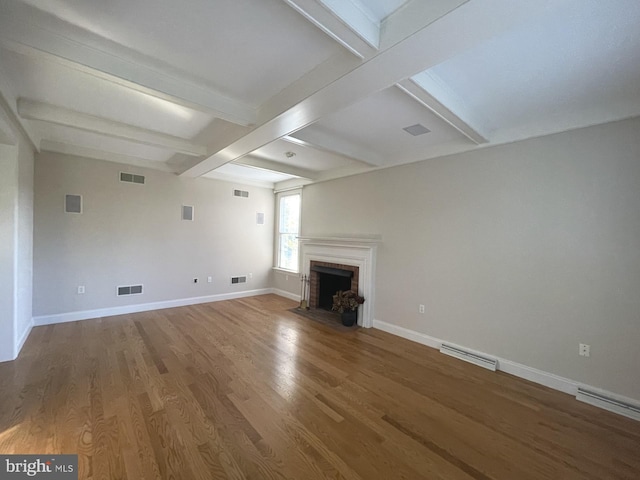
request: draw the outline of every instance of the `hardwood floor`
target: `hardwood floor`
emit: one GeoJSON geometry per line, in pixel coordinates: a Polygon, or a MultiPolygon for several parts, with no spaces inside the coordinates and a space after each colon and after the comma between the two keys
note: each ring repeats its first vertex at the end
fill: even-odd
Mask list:
{"type": "Polygon", "coordinates": [[[272,295],[35,328],[17,361],[0,364],[0,453],[79,453],[80,478],[101,479],[317,479],[321,478],[370,479],[640,479],[640,423],[578,402],[569,396],[505,374],[487,371],[441,354],[437,351],[376,330],[339,331],[287,311],[294,302],[272,295]]]}

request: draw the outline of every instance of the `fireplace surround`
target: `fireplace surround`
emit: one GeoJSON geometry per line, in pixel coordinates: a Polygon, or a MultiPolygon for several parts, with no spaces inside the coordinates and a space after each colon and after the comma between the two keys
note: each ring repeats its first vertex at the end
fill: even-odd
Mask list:
{"type": "Polygon", "coordinates": [[[358,310],[358,326],[369,328],[373,326],[375,299],[375,268],[377,247],[380,242],[380,238],[366,237],[350,237],[350,238],[322,236],[313,237],[309,236],[299,236],[301,255],[301,273],[306,274],[310,280],[310,304],[311,308],[317,307],[317,303],[314,306],[314,296],[317,301],[318,292],[313,290],[318,288],[318,272],[311,269],[312,264],[321,267],[352,271],[351,289],[357,291],[365,300],[358,310]]]}
{"type": "Polygon", "coordinates": [[[345,265],[311,260],[310,265],[309,307],[314,308],[331,309],[332,303],[332,296],[339,290],[345,291],[350,289],[358,293],[359,279],[359,267],[350,265],[345,265]]]}

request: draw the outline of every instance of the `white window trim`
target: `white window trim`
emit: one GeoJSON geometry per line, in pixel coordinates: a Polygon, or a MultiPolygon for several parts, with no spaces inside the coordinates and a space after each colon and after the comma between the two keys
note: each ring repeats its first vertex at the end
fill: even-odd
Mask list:
{"type": "Polygon", "coordinates": [[[279,270],[288,274],[298,274],[300,271],[300,249],[298,249],[298,255],[297,270],[291,270],[280,267],[280,233],[279,229],[280,225],[280,202],[283,197],[296,195],[300,195],[300,206],[298,223],[299,227],[298,236],[300,236],[301,223],[302,219],[302,188],[281,191],[276,193],[275,200],[276,221],[274,223],[274,245],[275,249],[274,254],[274,269],[279,270]]]}

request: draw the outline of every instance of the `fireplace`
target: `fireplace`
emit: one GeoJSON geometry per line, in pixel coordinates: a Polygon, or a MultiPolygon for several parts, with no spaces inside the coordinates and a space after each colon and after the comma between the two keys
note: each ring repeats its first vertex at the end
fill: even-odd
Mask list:
{"type": "Polygon", "coordinates": [[[333,301],[333,295],[340,290],[344,291],[351,290],[358,292],[359,278],[359,268],[356,266],[317,261],[310,261],[310,283],[309,306],[312,308],[318,308],[327,310],[331,310],[333,301]]]}
{"type": "MultiPolygon", "coordinates": [[[[374,322],[376,250],[381,241],[381,236],[375,235],[373,236],[344,238],[340,237],[299,237],[301,250],[301,273],[307,275],[310,280],[309,305],[313,308],[319,308],[318,304],[321,284],[319,267],[342,270],[354,273],[350,278],[350,288],[366,299],[358,310],[358,325],[367,328],[372,327],[374,322]],[[312,270],[312,263],[317,269],[312,270]]],[[[332,292],[325,292],[325,296],[330,293],[332,297],[337,289],[332,292]]],[[[347,286],[346,280],[342,285],[347,286]]],[[[329,286],[330,290],[336,286],[329,286]]]]}

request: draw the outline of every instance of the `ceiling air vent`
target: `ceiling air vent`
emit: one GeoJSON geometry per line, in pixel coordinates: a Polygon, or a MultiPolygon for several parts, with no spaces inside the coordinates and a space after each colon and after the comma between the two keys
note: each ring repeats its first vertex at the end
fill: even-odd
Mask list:
{"type": "Polygon", "coordinates": [[[403,128],[406,132],[414,136],[417,136],[431,132],[430,131],[430,130],[420,124],[416,124],[403,128]]]}
{"type": "Polygon", "coordinates": [[[145,176],[141,175],[133,174],[132,173],[120,172],[120,180],[121,182],[130,183],[141,184],[145,184],[145,176]]]}
{"type": "Polygon", "coordinates": [[[118,286],[117,289],[117,296],[138,295],[143,293],[143,285],[130,285],[128,286],[118,286]]]}
{"type": "Polygon", "coordinates": [[[182,208],[182,220],[193,221],[194,219],[194,207],[189,205],[183,205],[182,208]]]}
{"type": "Polygon", "coordinates": [[[78,195],[66,194],[65,197],[65,212],[69,213],[82,214],[82,196],[78,195]]]}
{"type": "Polygon", "coordinates": [[[235,189],[233,191],[233,195],[237,197],[242,197],[247,198],[249,197],[249,193],[250,192],[241,190],[235,189]]]}
{"type": "Polygon", "coordinates": [[[231,283],[233,284],[246,283],[246,276],[239,276],[237,277],[232,277],[231,279],[231,283]]]}

